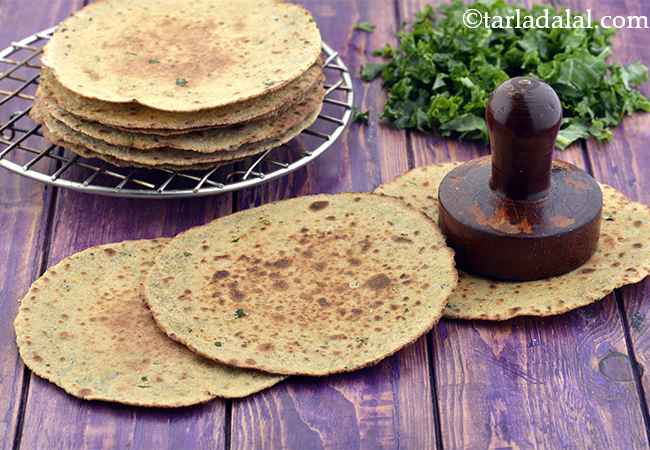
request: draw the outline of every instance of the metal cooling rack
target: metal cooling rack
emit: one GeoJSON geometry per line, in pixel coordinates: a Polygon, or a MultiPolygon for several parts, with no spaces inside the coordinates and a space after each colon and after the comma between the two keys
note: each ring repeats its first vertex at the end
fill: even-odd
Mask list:
{"type": "Polygon", "coordinates": [[[326,93],[322,111],[316,122],[288,144],[247,159],[208,170],[178,171],[162,169],[143,169],[118,167],[97,159],[86,159],[48,142],[40,131],[40,125],[34,123],[28,116],[38,83],[41,68],[39,58],[45,45],[54,31],[53,27],[14,43],[0,52],[0,146],[0,166],[20,175],[54,186],[90,193],[124,197],[147,198],[174,198],[203,196],[235,191],[255,186],[286,175],[311,162],[331,147],[351,120],[353,101],[353,86],[349,70],[336,52],[323,42],[322,50],[325,59],[326,93]]]}

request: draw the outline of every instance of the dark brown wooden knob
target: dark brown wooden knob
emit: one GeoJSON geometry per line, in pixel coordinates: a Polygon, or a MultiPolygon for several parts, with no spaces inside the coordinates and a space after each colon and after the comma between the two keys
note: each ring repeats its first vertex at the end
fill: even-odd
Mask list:
{"type": "Polygon", "coordinates": [[[560,100],[554,90],[547,84],[535,79],[524,77],[517,77],[503,83],[492,93],[486,109],[486,120],[489,132],[492,155],[492,169],[491,188],[497,190],[512,199],[534,199],[546,194],[550,186],[550,172],[555,141],[562,121],[562,109],[560,100]]]}
{"type": "Polygon", "coordinates": [[[570,164],[552,160],[554,145],[562,118],[561,103],[553,89],[542,81],[519,76],[505,82],[493,92],[486,108],[486,119],[489,131],[492,157],[481,158],[459,166],[444,178],[439,189],[439,223],[451,246],[455,249],[459,267],[468,272],[497,279],[517,281],[533,280],[559,275],[575,269],[586,262],[596,250],[599,236],[602,205],[602,194],[596,181],[583,171],[570,164]]]}

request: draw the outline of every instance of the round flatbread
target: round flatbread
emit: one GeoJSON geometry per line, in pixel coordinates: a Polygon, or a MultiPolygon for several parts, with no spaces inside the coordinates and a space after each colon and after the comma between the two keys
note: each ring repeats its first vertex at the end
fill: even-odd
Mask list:
{"type": "Polygon", "coordinates": [[[206,357],[231,365],[284,374],[324,375],[355,370],[378,362],[427,333],[438,320],[457,280],[452,251],[445,246],[443,237],[434,223],[420,213],[393,199],[369,194],[346,194],[308,196],[270,204],[231,215],[177,236],[160,255],[146,282],[146,299],[159,325],[171,337],[206,357]]]}
{"type": "Polygon", "coordinates": [[[242,146],[234,150],[214,153],[203,153],[172,149],[161,149],[142,151],[128,147],[111,145],[76,132],[54,118],[36,104],[29,114],[36,121],[42,123],[44,136],[53,143],[60,145],[84,157],[96,157],[121,166],[172,168],[180,170],[201,167],[213,167],[219,164],[239,160],[249,156],[261,153],[289,142],[316,121],[323,104],[319,104],[316,109],[303,121],[282,135],[272,139],[242,146]]]}
{"type": "MultiPolygon", "coordinates": [[[[646,206],[629,200],[621,193],[608,185],[601,185],[603,192],[603,217],[599,247],[594,256],[583,266],[567,274],[549,279],[526,282],[507,282],[490,280],[460,272],[459,286],[451,296],[445,312],[445,317],[463,319],[503,320],[522,315],[537,316],[555,315],[593,303],[603,298],[619,287],[640,281],[650,274],[650,209],[646,206]]],[[[440,183],[446,174],[456,167],[458,163],[422,167],[413,170],[391,182],[379,187],[376,192],[399,198],[417,208],[437,222],[438,216],[437,191],[440,183]]]]}
{"type": "Polygon", "coordinates": [[[173,149],[204,153],[212,153],[235,150],[247,144],[257,143],[283,136],[300,124],[315,111],[320,109],[324,95],[324,89],[318,88],[309,93],[303,101],[274,116],[238,126],[218,128],[189,132],[184,134],[167,136],[130,132],[96,123],[82,120],[60,108],[46,97],[37,98],[35,108],[44,109],[54,118],[76,132],[111,145],[127,147],[145,151],[156,149],[173,149]]]}
{"type": "Polygon", "coordinates": [[[125,242],[90,248],[65,259],[50,269],[34,283],[22,301],[15,322],[17,344],[23,361],[33,372],[57,385],[73,396],[88,400],[103,400],[133,405],[157,407],[177,407],[205,402],[216,397],[243,397],[276,384],[282,377],[223,366],[196,355],[183,346],[171,340],[158,329],[143,299],[142,283],[155,258],[166,244],[167,240],[125,242]]]}
{"type": "Polygon", "coordinates": [[[409,206],[418,209],[438,223],[438,189],[441,182],[445,175],[455,168],[462,164],[462,161],[442,164],[434,164],[413,169],[397,178],[391,182],[381,185],[375,190],[375,193],[389,196],[397,198],[404,202],[409,206]]]}
{"type": "Polygon", "coordinates": [[[43,63],[63,86],[81,96],[116,103],[135,102],[158,110],[184,112],[220,107],[259,97],[282,88],[305,73],[319,58],[321,47],[320,33],[310,13],[300,6],[279,1],[257,0],[198,0],[180,3],[176,0],[106,0],[90,4],[60,24],[44,50],[43,63]]]}
{"type": "Polygon", "coordinates": [[[48,69],[44,68],[41,74],[39,89],[44,97],[53,99],[60,108],[84,120],[97,122],[105,125],[143,133],[172,135],[185,133],[189,130],[196,130],[211,127],[223,127],[247,122],[271,116],[303,101],[304,97],[322,84],[323,76],[321,63],[317,63],[302,76],[281,89],[261,97],[220,108],[215,108],[187,113],[172,112],[156,110],[134,103],[112,103],[82,97],[63,87],[51,75],[48,69]]]}

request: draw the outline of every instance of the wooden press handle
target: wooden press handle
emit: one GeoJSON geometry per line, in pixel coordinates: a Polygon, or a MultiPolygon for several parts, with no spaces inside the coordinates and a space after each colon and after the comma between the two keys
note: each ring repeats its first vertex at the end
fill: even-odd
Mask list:
{"type": "Polygon", "coordinates": [[[489,187],[514,200],[537,200],[545,196],[550,186],[550,175],[554,145],[562,120],[562,109],[560,101],[556,93],[548,84],[530,77],[516,77],[502,83],[491,95],[486,110],[486,118],[492,155],[492,174],[489,187]]]}

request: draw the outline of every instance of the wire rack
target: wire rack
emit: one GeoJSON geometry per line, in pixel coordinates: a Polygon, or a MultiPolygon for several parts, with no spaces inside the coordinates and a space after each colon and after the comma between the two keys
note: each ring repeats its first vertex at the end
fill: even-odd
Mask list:
{"type": "Polygon", "coordinates": [[[156,198],[172,198],[204,196],[235,191],[255,186],[286,175],[311,162],[331,147],[352,119],[353,87],[349,70],[336,52],[323,42],[322,50],[325,59],[326,91],[322,111],[315,123],[288,144],[247,159],[207,170],[179,171],[160,169],[143,169],[118,167],[97,159],[85,159],[47,141],[40,131],[40,125],[33,122],[28,115],[32,105],[40,74],[40,57],[42,50],[54,31],[54,27],[30,36],[0,51],[0,145],[0,166],[20,175],[54,186],[90,193],[123,197],[156,198]]]}

